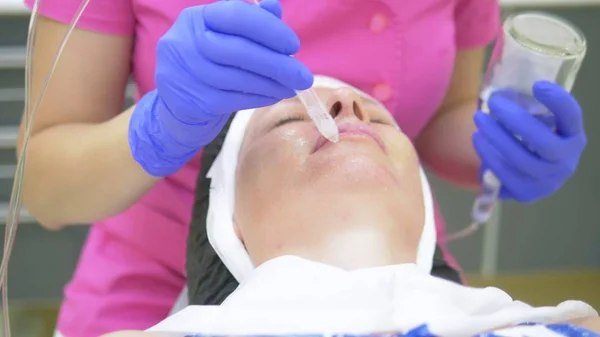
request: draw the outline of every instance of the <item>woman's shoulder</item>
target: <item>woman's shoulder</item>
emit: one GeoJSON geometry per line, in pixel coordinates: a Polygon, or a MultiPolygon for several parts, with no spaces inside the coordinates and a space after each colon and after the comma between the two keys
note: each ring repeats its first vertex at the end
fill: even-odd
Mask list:
{"type": "MultiPolygon", "coordinates": [[[[133,0],[101,0],[97,1],[90,1],[78,22],[78,27],[88,30],[108,34],[125,35],[129,35],[133,34],[135,21],[133,13],[133,0]]],[[[56,0],[52,1],[38,1],[38,12],[42,15],[59,22],[66,24],[70,24],[74,16],[80,8],[81,0],[56,0]]],[[[24,0],[24,4],[31,10],[36,0],[24,0]]]]}

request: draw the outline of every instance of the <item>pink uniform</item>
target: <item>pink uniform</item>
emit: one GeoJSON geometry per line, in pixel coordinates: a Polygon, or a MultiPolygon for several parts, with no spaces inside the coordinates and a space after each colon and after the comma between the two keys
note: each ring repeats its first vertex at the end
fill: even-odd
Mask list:
{"type": "MultiPolygon", "coordinates": [[[[284,19],[300,37],[302,45],[298,56],[314,73],[335,77],[352,84],[382,101],[393,114],[404,131],[413,139],[422,131],[434,114],[448,88],[456,53],[461,49],[482,47],[492,41],[499,27],[499,10],[497,0],[281,0],[284,10],[284,19]]],[[[195,158],[177,173],[163,180],[137,203],[122,214],[93,225],[73,279],[67,286],[57,328],[67,337],[95,337],[103,333],[123,329],[144,329],[165,318],[185,284],[185,250],[196,179],[199,168],[199,159],[195,158]]],[[[79,28],[110,34],[135,35],[135,47],[133,51],[133,73],[138,92],[141,96],[154,88],[155,49],[157,41],[166,31],[185,7],[213,2],[204,0],[93,0],[79,22],[79,28]]],[[[41,14],[67,24],[82,0],[42,0],[41,14]]],[[[438,233],[444,233],[444,224],[438,216],[438,233]]],[[[30,7],[34,0],[25,0],[30,7]]]]}

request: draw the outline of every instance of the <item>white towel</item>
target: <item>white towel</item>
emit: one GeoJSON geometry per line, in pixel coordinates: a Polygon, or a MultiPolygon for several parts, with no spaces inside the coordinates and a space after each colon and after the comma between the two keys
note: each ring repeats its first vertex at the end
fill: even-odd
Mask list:
{"type": "MultiPolygon", "coordinates": [[[[209,206],[207,218],[207,232],[209,241],[223,262],[238,282],[242,282],[247,275],[252,272],[254,266],[244,246],[235,233],[233,219],[235,195],[235,175],[239,153],[246,129],[254,110],[245,110],[237,113],[232,122],[222,148],[210,169],[207,176],[211,179],[211,188],[209,196],[209,206]]],[[[420,174],[425,212],[423,229],[418,248],[416,264],[423,270],[427,272],[431,271],[436,244],[435,213],[433,198],[427,178],[422,168],[420,174]]],[[[313,87],[334,88],[350,87],[350,85],[335,79],[323,76],[316,76],[313,87]]],[[[356,89],[363,96],[368,97],[370,96],[356,89]]]]}
{"type": "Polygon", "coordinates": [[[350,271],[292,256],[284,256],[269,261],[252,271],[235,292],[220,306],[190,306],[148,330],[172,336],[186,336],[192,334],[217,335],[275,335],[324,334],[407,333],[423,326],[431,333],[437,336],[459,337],[472,336],[483,332],[506,328],[499,336],[517,336],[525,330],[537,330],[535,336],[555,336],[552,331],[538,327],[512,327],[523,322],[550,323],[564,322],[578,318],[597,316],[597,312],[587,304],[577,301],[564,302],[555,307],[544,307],[536,308],[519,301],[515,301],[505,292],[496,288],[473,288],[460,285],[434,277],[412,264],[407,264],[350,271]]]}

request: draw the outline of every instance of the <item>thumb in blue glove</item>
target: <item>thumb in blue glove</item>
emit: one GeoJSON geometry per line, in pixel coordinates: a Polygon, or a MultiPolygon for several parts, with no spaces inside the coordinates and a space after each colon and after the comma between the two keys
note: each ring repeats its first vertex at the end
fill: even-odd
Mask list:
{"type": "Polygon", "coordinates": [[[474,120],[478,130],[473,136],[474,147],[482,162],[482,172],[489,169],[498,177],[502,184],[501,199],[514,199],[520,202],[532,202],[553,194],[569,179],[576,170],[587,141],[583,125],[582,111],[576,99],[559,85],[545,81],[539,81],[533,87],[533,94],[536,100],[552,113],[556,124],[556,131],[552,130],[548,125],[528,112],[525,106],[508,97],[513,95],[500,92],[493,94],[488,101],[491,116],[480,111],[475,114],[474,120]],[[521,140],[516,139],[515,135],[519,136],[521,140]]]}
{"type": "Polygon", "coordinates": [[[131,117],[129,131],[129,142],[133,157],[148,173],[154,176],[164,176],[174,173],[193,157],[198,150],[212,141],[220,131],[232,113],[236,111],[272,105],[282,99],[293,97],[296,90],[304,90],[312,85],[313,75],[302,63],[290,56],[299,50],[300,42],[293,30],[281,20],[281,6],[277,0],[265,0],[258,6],[240,1],[222,1],[207,5],[191,7],[183,11],[170,29],[159,41],[157,47],[157,61],[155,73],[156,89],[143,97],[136,106],[131,117]]]}

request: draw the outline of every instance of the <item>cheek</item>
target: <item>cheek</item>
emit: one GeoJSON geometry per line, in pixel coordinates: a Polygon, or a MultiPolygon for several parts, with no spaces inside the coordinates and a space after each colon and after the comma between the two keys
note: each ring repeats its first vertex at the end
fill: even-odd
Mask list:
{"type": "Polygon", "coordinates": [[[280,142],[284,146],[279,146],[280,149],[285,151],[284,155],[290,156],[296,160],[306,159],[307,156],[310,150],[310,143],[307,136],[305,136],[297,129],[286,129],[281,132],[277,140],[274,140],[273,143],[280,142]]]}
{"type": "Polygon", "coordinates": [[[257,210],[268,210],[272,200],[283,197],[284,192],[294,188],[293,179],[302,168],[310,150],[309,141],[293,130],[283,130],[271,136],[265,136],[251,144],[242,154],[238,163],[236,189],[236,214],[240,219],[250,217],[256,220],[257,210]]]}
{"type": "Polygon", "coordinates": [[[420,181],[419,176],[419,172],[420,164],[418,156],[411,141],[403,135],[392,135],[386,143],[391,145],[388,146],[388,152],[392,162],[397,171],[402,177],[404,181],[414,181],[412,180],[420,181]]]}
{"type": "Polygon", "coordinates": [[[297,129],[285,129],[268,136],[265,136],[254,142],[247,148],[242,160],[240,160],[239,167],[239,172],[243,175],[247,175],[246,180],[274,180],[272,174],[280,174],[290,170],[294,170],[302,165],[306,159],[310,151],[309,141],[297,129]]]}
{"type": "Polygon", "coordinates": [[[393,140],[388,144],[392,144],[388,149],[389,156],[401,182],[402,196],[402,203],[415,211],[414,215],[419,217],[414,220],[422,224],[424,220],[423,188],[420,175],[420,164],[418,156],[411,141],[403,135],[401,136],[395,135],[388,140],[393,140]]]}

